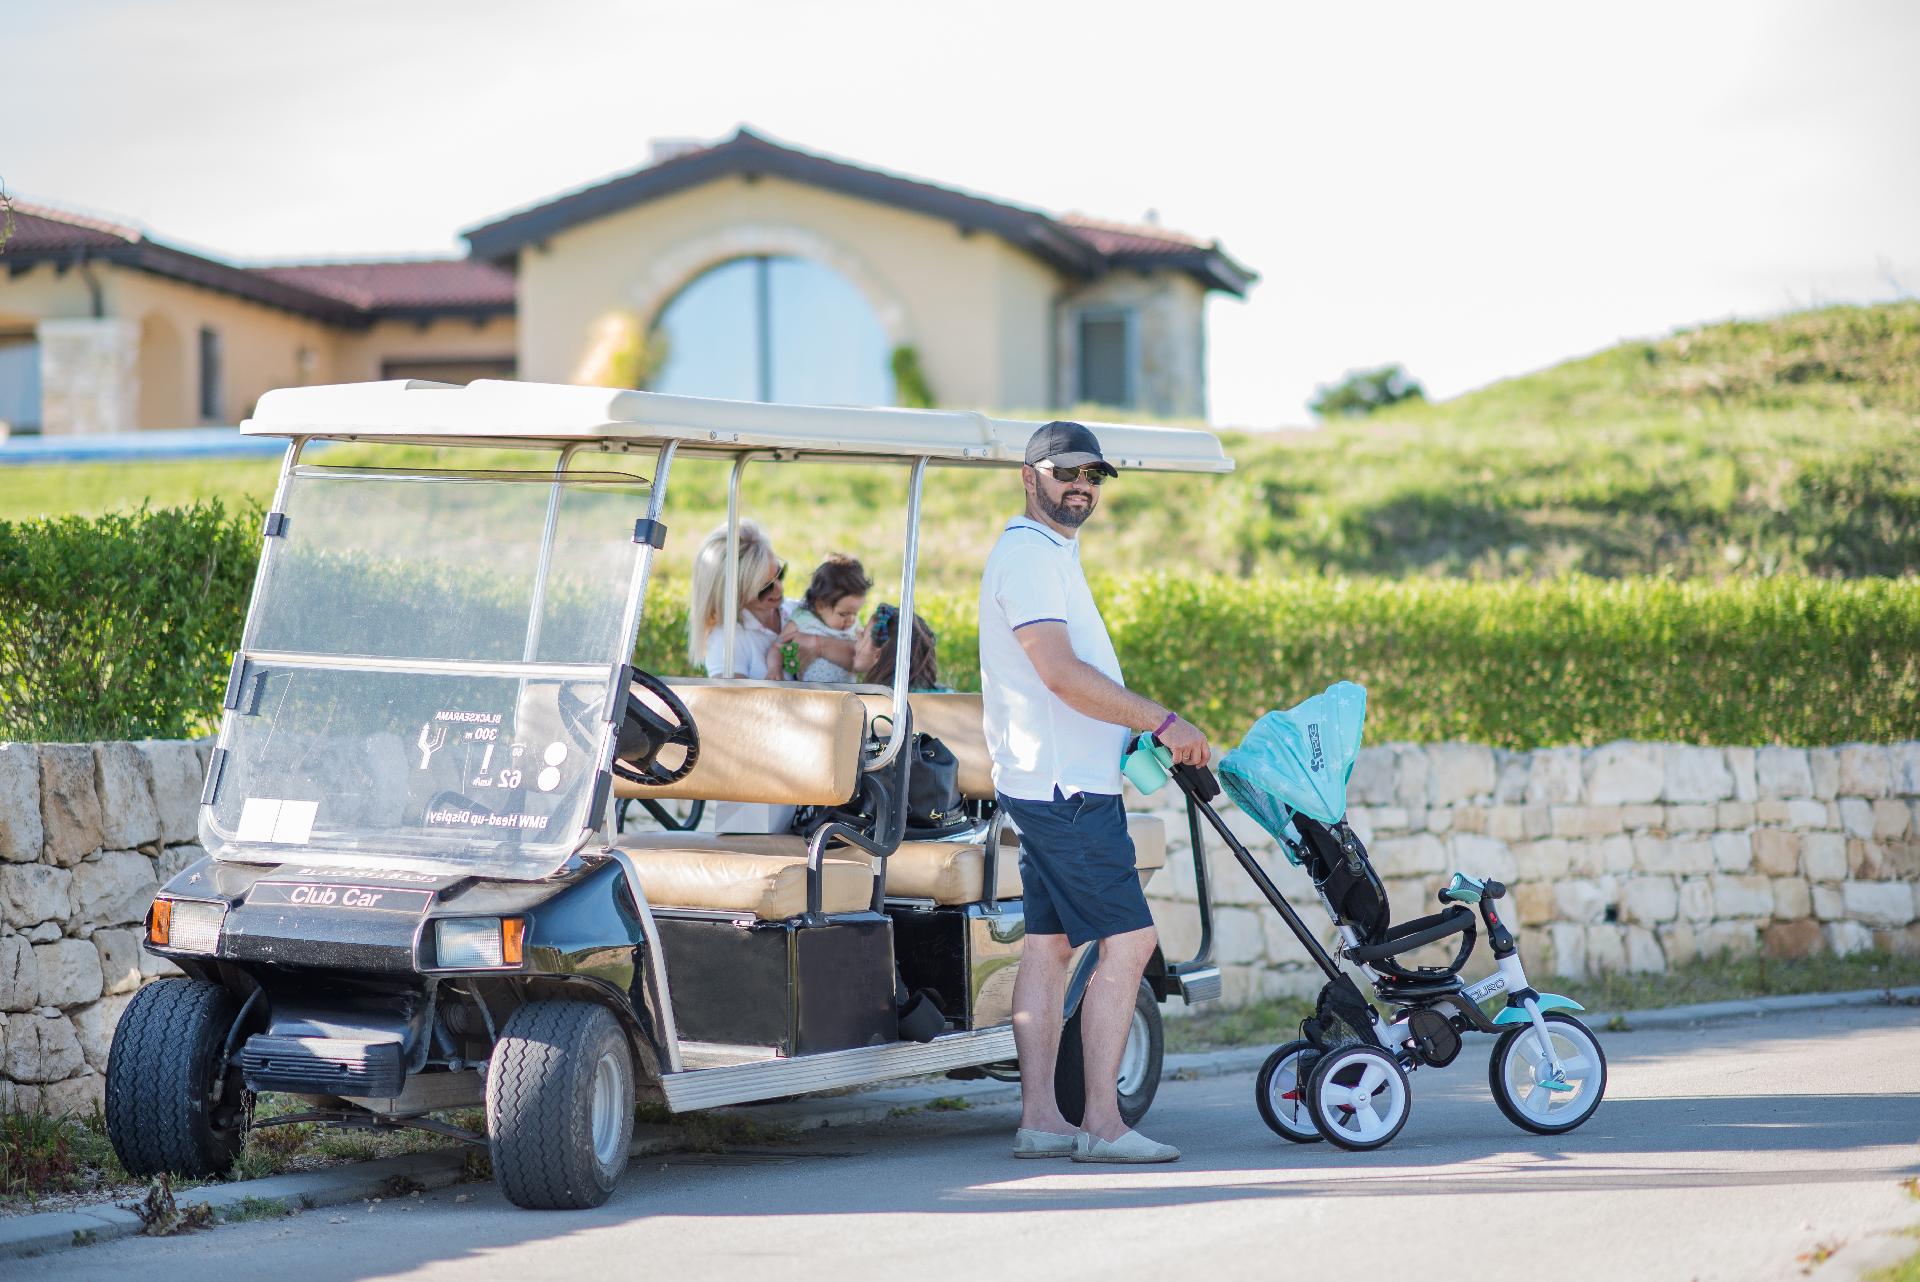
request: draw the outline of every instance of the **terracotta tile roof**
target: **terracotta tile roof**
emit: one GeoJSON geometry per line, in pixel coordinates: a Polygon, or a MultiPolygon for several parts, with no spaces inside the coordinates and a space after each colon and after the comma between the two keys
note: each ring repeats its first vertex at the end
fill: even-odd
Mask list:
{"type": "Polygon", "coordinates": [[[85,247],[109,247],[136,243],[144,237],[137,229],[90,216],[65,212],[16,200],[14,204],[14,231],[4,250],[8,254],[35,252],[54,252],[85,247]]]}
{"type": "Polygon", "coordinates": [[[371,311],[409,311],[443,309],[512,309],[516,301],[515,278],[510,272],[478,260],[449,258],[338,263],[296,264],[252,269],[263,276],[371,311]]]}
{"type": "Polygon", "coordinates": [[[1060,217],[1059,221],[1077,232],[1096,246],[1103,253],[1113,257],[1160,256],[1210,249],[1216,246],[1185,233],[1151,224],[1132,224],[1094,218],[1083,214],[1070,213],[1060,217]]]}
{"type": "Polygon", "coordinates": [[[0,252],[0,265],[21,271],[41,263],[68,264],[80,259],[118,264],[336,324],[360,328],[385,315],[488,314],[511,313],[515,306],[514,278],[497,267],[478,261],[450,259],[251,268],[234,265],[157,242],[136,227],[42,205],[16,202],[14,235],[0,252]]]}
{"type": "Polygon", "coordinates": [[[1116,265],[1152,265],[1193,275],[1205,285],[1243,295],[1258,275],[1230,258],[1219,246],[1162,229],[1052,216],[1046,212],[818,154],[777,142],[742,127],[732,136],[708,146],[688,148],[636,170],[581,188],[472,228],[464,233],[476,258],[509,263],[524,248],[569,228],[724,177],[777,177],[942,219],[966,230],[989,231],[1073,277],[1093,280],[1116,265]]]}

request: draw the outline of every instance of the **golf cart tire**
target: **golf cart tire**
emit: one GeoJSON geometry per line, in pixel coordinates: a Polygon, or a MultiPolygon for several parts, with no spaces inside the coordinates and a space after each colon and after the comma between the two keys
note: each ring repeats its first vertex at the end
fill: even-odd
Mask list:
{"type": "Polygon", "coordinates": [[[509,1017],[495,1047],[487,1075],[486,1105],[491,1161],[499,1187],[512,1203],[526,1209],[587,1209],[604,1204],[627,1166],[634,1115],[632,1058],[626,1035],[615,1015],[595,1002],[541,999],[522,1006],[509,1017]],[[605,1162],[595,1155],[595,1078],[597,1065],[610,1053],[619,1067],[617,1145],[605,1162]]]}
{"type": "Polygon", "coordinates": [[[110,1045],[104,1112],[108,1137],[123,1166],[136,1177],[164,1174],[208,1179],[224,1174],[233,1167],[245,1139],[244,1087],[237,1072],[219,1062],[239,1008],[231,993],[215,983],[189,978],[163,978],[140,989],[119,1020],[110,1045]],[[221,1073],[226,1075],[219,1105],[210,1098],[221,1073]]]}
{"type": "MultiPolygon", "coordinates": [[[[1161,1078],[1164,1050],[1164,1032],[1158,1003],[1149,985],[1143,979],[1137,991],[1134,1015],[1136,1025],[1144,1023],[1147,1041],[1144,1069],[1133,1090],[1121,1092],[1118,1097],[1119,1111],[1124,1122],[1130,1127],[1136,1126],[1146,1115],[1154,1099],[1161,1078]]],[[[1063,1028],[1055,1069],[1056,1102],[1064,1118],[1077,1127],[1082,1122],[1085,1108],[1085,1084],[1080,1012],[1078,1008],[1063,1028]]]]}

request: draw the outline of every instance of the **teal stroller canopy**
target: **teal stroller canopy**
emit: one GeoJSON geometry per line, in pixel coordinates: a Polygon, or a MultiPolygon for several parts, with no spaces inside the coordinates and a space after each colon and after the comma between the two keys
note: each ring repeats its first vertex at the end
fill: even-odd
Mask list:
{"type": "Polygon", "coordinates": [[[1222,784],[1238,806],[1278,839],[1283,839],[1293,811],[1328,825],[1338,824],[1347,813],[1346,786],[1362,741],[1366,704],[1365,688],[1343,680],[1288,710],[1267,713],[1254,724],[1238,748],[1229,751],[1216,765],[1222,784]]]}

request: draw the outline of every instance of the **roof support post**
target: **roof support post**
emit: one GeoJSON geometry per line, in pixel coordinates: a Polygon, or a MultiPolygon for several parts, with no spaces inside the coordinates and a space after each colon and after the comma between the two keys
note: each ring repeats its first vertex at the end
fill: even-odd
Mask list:
{"type": "Polygon", "coordinates": [[[739,601],[739,494],[742,474],[750,456],[744,453],[735,459],[729,478],[727,506],[727,544],[724,589],[722,604],[723,650],[722,670],[718,675],[724,678],[736,677],[735,649],[738,627],[739,601]]]}
{"type": "Polygon", "coordinates": [[[910,474],[906,538],[904,549],[893,680],[893,717],[887,744],[864,768],[869,771],[877,771],[891,764],[899,754],[909,733],[908,716],[909,677],[915,629],[914,596],[919,536],[919,522],[924,476],[930,458],[923,456],[915,459],[910,474]]]}

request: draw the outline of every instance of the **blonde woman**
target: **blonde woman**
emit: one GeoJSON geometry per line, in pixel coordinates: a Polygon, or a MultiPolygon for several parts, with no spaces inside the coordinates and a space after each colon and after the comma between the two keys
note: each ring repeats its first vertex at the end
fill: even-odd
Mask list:
{"type": "Polygon", "coordinates": [[[796,643],[802,672],[813,660],[823,658],[844,668],[852,665],[853,642],[839,637],[803,634],[789,622],[794,609],[784,596],[785,561],[779,558],[759,523],[743,517],[739,527],[739,567],[736,635],[732,664],[727,663],[723,606],[727,537],[726,526],[715,528],[703,541],[695,559],[689,613],[689,662],[702,668],[709,677],[731,676],[748,679],[780,680],[786,676],[780,650],[789,641],[796,643]]]}
{"type": "MultiPolygon", "coordinates": [[[[757,521],[742,519],[739,525],[739,597],[732,605],[738,615],[732,664],[728,664],[724,623],[727,535],[724,524],[709,534],[696,554],[689,611],[689,659],[712,677],[730,676],[752,680],[779,680],[787,678],[780,649],[790,640],[798,647],[800,671],[814,659],[824,657],[846,668],[853,660],[853,642],[834,637],[801,634],[789,620],[793,608],[784,598],[783,583],[786,567],[757,521]]],[[[787,831],[794,815],[793,805],[721,802],[715,805],[716,831],[726,833],[775,833],[787,831]]]]}

